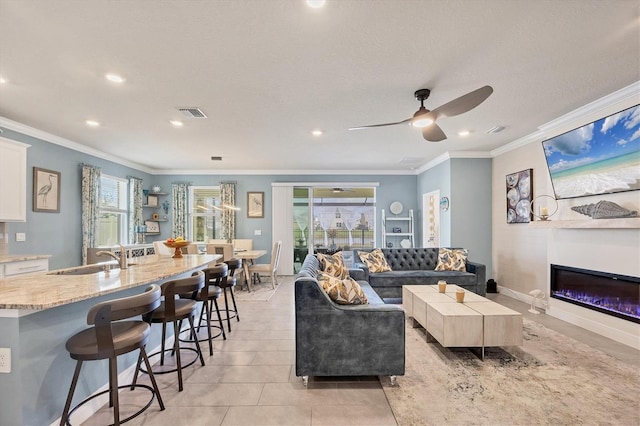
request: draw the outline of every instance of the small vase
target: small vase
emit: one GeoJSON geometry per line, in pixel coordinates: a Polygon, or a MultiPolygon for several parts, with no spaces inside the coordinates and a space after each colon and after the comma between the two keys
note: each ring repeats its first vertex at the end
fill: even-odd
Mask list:
{"type": "Polygon", "coordinates": [[[463,290],[457,290],[456,293],[456,301],[459,303],[463,303],[465,294],[465,291],[463,290]]]}

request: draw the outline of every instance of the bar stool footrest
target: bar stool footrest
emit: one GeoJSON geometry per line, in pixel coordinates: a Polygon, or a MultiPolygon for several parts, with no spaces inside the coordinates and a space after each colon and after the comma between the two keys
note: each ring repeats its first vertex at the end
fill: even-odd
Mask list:
{"type": "MultiPolygon", "coordinates": [[[[204,324],[203,327],[209,327],[213,329],[217,329],[216,334],[211,334],[211,339],[217,338],[223,334],[222,328],[219,326],[211,324],[204,324]]],[[[195,339],[190,338],[179,338],[179,341],[185,343],[195,343],[195,339]]],[[[208,335],[204,337],[198,338],[198,342],[207,342],[209,339],[208,335]]],[[[186,332],[191,332],[191,329],[185,329],[178,334],[182,334],[186,332]]],[[[196,330],[196,335],[199,332],[196,330]]],[[[199,328],[196,325],[196,329],[199,328]]],[[[203,321],[204,322],[207,320],[203,321]]],[[[205,331],[206,333],[206,328],[205,331]]]]}
{"type": "MultiPolygon", "coordinates": [[[[147,404],[137,412],[122,420],[120,420],[120,424],[124,423],[138,416],[148,409],[156,398],[156,394],[155,390],[151,386],[144,384],[137,384],[118,385],[118,389],[122,389],[134,387],[134,388],[138,387],[146,389],[151,392],[151,398],[147,404]]],[[[66,424],[71,426],[70,419],[75,411],[83,405],[92,400],[102,395],[110,392],[110,389],[107,389],[96,394],[90,396],[85,399],[79,403],[72,409],[70,410],[68,415],[66,424]]],[[[162,407],[161,411],[165,409],[162,407]]]]}
{"type": "MultiPolygon", "coordinates": [[[[186,364],[184,364],[180,367],[183,369],[192,365],[199,359],[198,352],[196,348],[186,347],[180,347],[179,350],[184,351],[190,351],[195,352],[196,356],[193,360],[186,364]]],[[[161,374],[165,374],[177,372],[178,368],[176,367],[169,370],[157,371],[153,370],[153,375],[161,374]]],[[[163,351],[158,351],[148,355],[149,360],[154,356],[159,355],[163,351]]],[[[149,374],[147,370],[145,370],[142,366],[138,369],[145,374],[149,374]]],[[[173,351],[173,347],[169,348],[165,348],[164,352],[169,352],[173,351]]]]}

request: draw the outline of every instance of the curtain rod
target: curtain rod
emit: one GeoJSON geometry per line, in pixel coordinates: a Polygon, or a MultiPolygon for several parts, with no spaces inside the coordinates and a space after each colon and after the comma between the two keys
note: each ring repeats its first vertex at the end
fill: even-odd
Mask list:
{"type": "Polygon", "coordinates": [[[223,184],[237,184],[237,181],[233,180],[235,181],[221,181],[218,183],[223,184]]]}

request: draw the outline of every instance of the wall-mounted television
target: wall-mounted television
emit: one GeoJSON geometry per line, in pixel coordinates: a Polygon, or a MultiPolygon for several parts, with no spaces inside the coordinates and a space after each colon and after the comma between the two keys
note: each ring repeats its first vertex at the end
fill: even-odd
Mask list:
{"type": "Polygon", "coordinates": [[[624,110],[542,142],[556,199],[564,199],[635,190],[640,189],[640,104],[624,110]]]}

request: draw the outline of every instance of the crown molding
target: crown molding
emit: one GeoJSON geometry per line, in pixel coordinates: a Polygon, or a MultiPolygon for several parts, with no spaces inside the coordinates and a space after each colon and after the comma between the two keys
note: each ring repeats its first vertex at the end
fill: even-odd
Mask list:
{"type": "Polygon", "coordinates": [[[32,137],[86,154],[117,163],[144,172],[151,174],[157,174],[155,170],[134,162],[129,161],[123,158],[111,155],[103,152],[52,134],[0,116],[0,126],[13,131],[32,137]]]}
{"type": "Polygon", "coordinates": [[[576,109],[556,119],[544,124],[538,126],[538,130],[532,133],[500,147],[495,149],[490,152],[493,157],[504,154],[508,152],[533,142],[539,142],[551,136],[556,129],[566,128],[567,124],[572,123],[581,119],[587,115],[601,111],[618,103],[631,101],[635,104],[640,103],[640,80],[619,90],[590,103],[576,109]]]}
{"type": "Polygon", "coordinates": [[[616,104],[628,101],[633,101],[634,105],[640,103],[640,80],[630,85],[599,99],[574,110],[556,119],[542,125],[537,128],[546,136],[550,136],[554,134],[558,128],[562,133],[569,124],[573,129],[574,122],[583,119],[584,116],[597,113],[616,104]]]}

